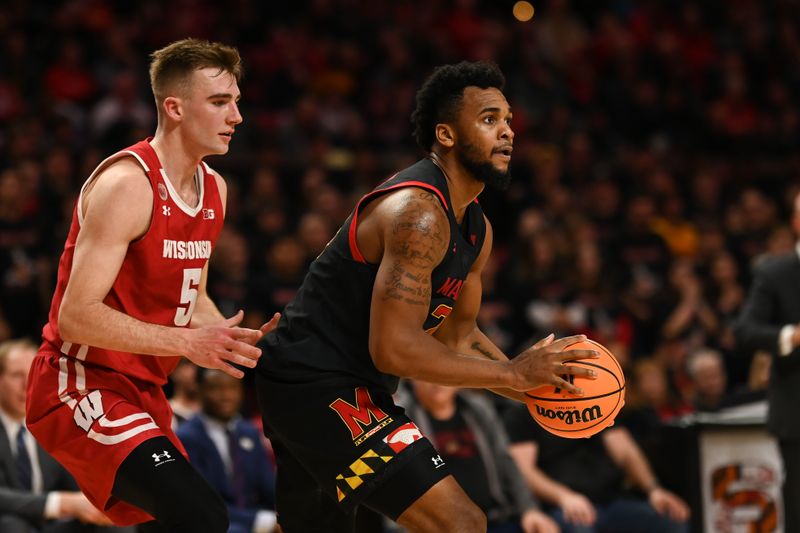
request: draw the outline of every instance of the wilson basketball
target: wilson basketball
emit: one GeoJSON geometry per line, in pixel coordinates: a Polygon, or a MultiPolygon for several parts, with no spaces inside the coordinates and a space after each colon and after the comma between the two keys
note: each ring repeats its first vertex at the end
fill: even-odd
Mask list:
{"type": "Polygon", "coordinates": [[[591,367],[597,372],[597,379],[592,379],[569,375],[561,376],[565,379],[572,379],[574,384],[584,390],[584,397],[576,396],[551,385],[539,387],[526,392],[526,403],[529,411],[535,420],[549,432],[567,438],[583,438],[592,436],[611,425],[624,403],[625,387],[625,379],[621,367],[616,359],[604,346],[590,340],[569,345],[565,350],[585,349],[598,351],[601,357],[595,359],[582,359],[571,361],[565,364],[591,367]]]}

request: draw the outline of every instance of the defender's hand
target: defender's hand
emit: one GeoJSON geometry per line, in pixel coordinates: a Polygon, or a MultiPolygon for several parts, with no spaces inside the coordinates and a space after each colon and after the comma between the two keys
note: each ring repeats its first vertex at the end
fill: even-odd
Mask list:
{"type": "MultiPolygon", "coordinates": [[[[218,325],[183,330],[186,346],[186,357],[199,366],[211,369],[218,369],[236,378],[242,378],[245,374],[228,363],[232,363],[250,368],[255,367],[262,351],[253,345],[263,336],[263,331],[237,327],[243,318],[243,312],[239,310],[237,314],[218,325]]],[[[269,327],[273,323],[278,321],[274,318],[261,328],[269,327]]]]}
{"type": "Polygon", "coordinates": [[[574,365],[565,365],[564,363],[580,359],[587,359],[598,358],[599,354],[594,350],[565,350],[568,346],[586,340],[586,335],[576,335],[555,340],[552,334],[523,352],[508,363],[511,367],[515,377],[514,382],[511,388],[518,391],[526,391],[544,385],[553,385],[576,395],[583,395],[582,390],[561,377],[566,374],[587,378],[593,378],[597,376],[594,370],[574,365]]]}

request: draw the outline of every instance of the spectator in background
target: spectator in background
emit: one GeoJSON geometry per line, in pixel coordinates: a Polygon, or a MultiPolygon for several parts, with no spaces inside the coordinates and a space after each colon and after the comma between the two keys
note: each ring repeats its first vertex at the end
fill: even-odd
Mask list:
{"type": "Polygon", "coordinates": [[[198,369],[197,376],[202,407],[201,412],[190,419],[178,429],[177,434],[187,451],[192,464],[201,474],[221,495],[227,505],[230,523],[228,533],[271,533],[275,531],[274,492],[275,476],[260,438],[260,432],[249,422],[241,418],[240,414],[243,398],[243,386],[241,381],[217,370],[198,369]]]}
{"type": "Polygon", "coordinates": [[[292,235],[284,235],[277,238],[264,254],[262,263],[257,274],[252,276],[248,295],[249,301],[248,307],[253,313],[262,312],[265,317],[271,308],[283,309],[294,297],[306,273],[306,263],[307,257],[301,243],[292,235]]]}
{"type": "Polygon", "coordinates": [[[139,81],[134,71],[124,70],[114,75],[110,94],[98,102],[92,109],[89,120],[91,133],[106,153],[134,143],[148,132],[155,120],[151,103],[144,101],[139,92],[139,81]]]}
{"type": "Polygon", "coordinates": [[[43,257],[45,237],[35,216],[33,216],[36,199],[34,187],[25,177],[20,170],[9,170],[0,173],[0,274],[0,340],[10,335],[23,336],[34,338],[40,333],[41,323],[39,319],[45,306],[43,266],[43,257]]]}
{"type": "Polygon", "coordinates": [[[715,411],[724,406],[727,388],[727,375],[724,365],[722,355],[717,351],[709,349],[701,349],[691,353],[687,360],[687,371],[692,383],[692,392],[690,401],[695,411],[715,411]]]}
{"type": "Polygon", "coordinates": [[[196,366],[183,357],[169,377],[173,386],[172,395],[169,400],[173,415],[172,426],[173,430],[175,430],[199,412],[201,407],[196,373],[196,366]]]}
{"type": "Polygon", "coordinates": [[[26,340],[13,340],[0,343],[0,530],[4,533],[87,533],[104,531],[133,532],[132,528],[96,528],[95,525],[110,526],[111,522],[78,491],[75,482],[66,470],[41,448],[26,429],[24,424],[27,380],[27,375],[36,352],[36,345],[26,340]]]}
{"type": "MultiPolygon", "coordinates": [[[[800,531],[800,506],[795,504],[800,501],[800,419],[797,415],[796,407],[800,393],[800,299],[800,242],[795,249],[788,253],[767,257],[755,265],[753,276],[753,282],[735,328],[737,340],[747,351],[764,350],[773,354],[772,369],[768,391],[769,408],[768,428],[777,437],[784,465],[783,501],[785,502],[785,531],[790,532],[800,531]]],[[[792,225],[796,235],[800,236],[800,193],[794,199],[792,225]]]]}
{"type": "Polygon", "coordinates": [[[663,315],[661,334],[664,339],[685,339],[696,345],[702,345],[716,334],[719,325],[717,316],[704,298],[702,282],[695,270],[693,262],[687,259],[677,259],[672,264],[669,271],[668,285],[663,292],[663,297],[659,307],[665,315],[663,315]]]}
{"type": "Polygon", "coordinates": [[[689,507],[681,498],[660,486],[644,455],[627,429],[615,426],[587,439],[564,439],[551,434],[533,422],[525,406],[516,405],[505,413],[505,420],[511,441],[510,453],[516,462],[530,490],[546,504],[561,528],[562,533],[595,533],[628,531],[642,533],[688,532],[689,507]],[[629,493],[625,488],[626,478],[639,493],[629,493]]]}
{"type": "Polygon", "coordinates": [[[397,400],[425,435],[429,437],[462,488],[487,516],[488,533],[559,533],[555,522],[542,512],[529,491],[515,463],[508,453],[508,438],[500,418],[488,398],[478,393],[458,390],[457,388],[413,380],[411,390],[400,389],[397,400]]]}
{"type": "Polygon", "coordinates": [[[655,207],[652,198],[646,195],[638,195],[628,201],[625,224],[615,243],[613,255],[617,272],[622,279],[618,280],[623,288],[621,298],[623,306],[632,319],[634,335],[632,345],[632,351],[634,356],[648,353],[661,337],[661,325],[662,315],[658,300],[659,294],[665,286],[671,257],[669,249],[662,237],[650,229],[654,214],[655,207]]]}

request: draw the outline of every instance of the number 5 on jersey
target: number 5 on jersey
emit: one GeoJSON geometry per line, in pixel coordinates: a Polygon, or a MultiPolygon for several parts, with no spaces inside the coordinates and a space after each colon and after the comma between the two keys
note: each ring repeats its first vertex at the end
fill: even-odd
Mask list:
{"type": "Polygon", "coordinates": [[[184,269],[184,274],[181,291],[180,305],[176,310],[174,321],[175,326],[186,326],[190,322],[195,306],[202,273],[202,269],[198,268],[192,268],[188,269],[184,269]]]}

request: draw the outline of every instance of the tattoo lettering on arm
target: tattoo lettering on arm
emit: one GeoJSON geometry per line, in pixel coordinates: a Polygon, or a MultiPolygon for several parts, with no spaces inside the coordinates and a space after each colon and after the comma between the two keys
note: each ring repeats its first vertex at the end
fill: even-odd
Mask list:
{"type": "Polygon", "coordinates": [[[500,359],[498,358],[483,346],[482,347],[481,343],[476,341],[471,346],[472,349],[489,359],[499,361],[500,359]]]}
{"type": "Polygon", "coordinates": [[[430,273],[441,260],[447,245],[446,227],[438,213],[432,214],[430,208],[430,202],[438,203],[438,199],[432,194],[426,191],[419,191],[408,197],[397,210],[391,229],[391,237],[388,245],[393,259],[388,276],[385,282],[386,288],[384,299],[401,300],[410,305],[429,306],[431,296],[430,273]]]}

